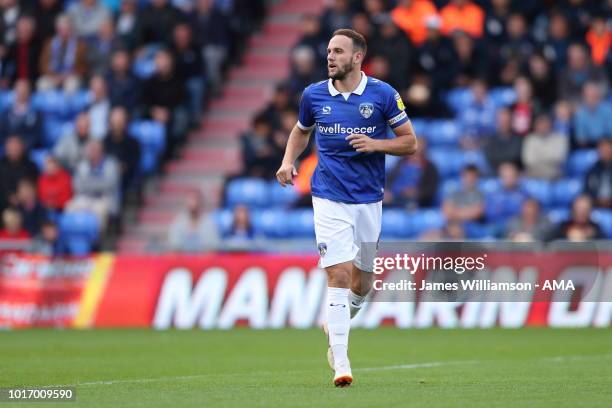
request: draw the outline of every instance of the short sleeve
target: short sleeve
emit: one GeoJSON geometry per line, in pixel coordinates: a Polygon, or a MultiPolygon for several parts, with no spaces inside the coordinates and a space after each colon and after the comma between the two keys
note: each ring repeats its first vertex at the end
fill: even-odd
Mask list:
{"type": "Polygon", "coordinates": [[[385,92],[385,100],[384,117],[388,124],[391,128],[395,128],[407,122],[408,121],[408,117],[405,111],[405,107],[402,100],[400,94],[396,90],[389,86],[385,92]]]}
{"type": "Polygon", "coordinates": [[[303,92],[300,100],[299,111],[299,117],[297,125],[299,128],[305,131],[313,128],[315,124],[314,117],[312,111],[312,106],[310,92],[307,87],[303,92]]]}

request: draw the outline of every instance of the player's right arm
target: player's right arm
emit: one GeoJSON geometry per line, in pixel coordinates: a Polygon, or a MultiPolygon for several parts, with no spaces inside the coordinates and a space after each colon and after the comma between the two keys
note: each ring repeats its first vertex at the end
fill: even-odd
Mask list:
{"type": "Polygon", "coordinates": [[[293,184],[293,177],[297,175],[297,171],[295,168],[294,164],[297,159],[307,147],[312,129],[301,129],[298,124],[296,124],[290,134],[284,156],[280,167],[276,174],[277,179],[284,188],[288,184],[293,184]]]}
{"type": "Polygon", "coordinates": [[[277,179],[284,188],[288,184],[293,184],[293,177],[297,175],[295,167],[295,162],[307,147],[311,133],[314,127],[315,123],[314,117],[312,111],[309,88],[306,88],[302,94],[299,110],[299,119],[290,134],[284,156],[280,167],[276,174],[277,179]]]}

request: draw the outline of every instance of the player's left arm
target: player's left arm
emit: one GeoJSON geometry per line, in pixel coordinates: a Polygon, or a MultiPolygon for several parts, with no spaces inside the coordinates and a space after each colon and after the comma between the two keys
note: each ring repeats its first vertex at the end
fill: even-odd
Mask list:
{"type": "Polygon", "coordinates": [[[415,154],[417,147],[417,139],[413,128],[409,120],[393,129],[393,131],[396,137],[389,139],[375,139],[363,134],[352,134],[347,137],[351,146],[358,152],[368,153],[373,152],[379,152],[391,155],[402,156],[415,154]]]}

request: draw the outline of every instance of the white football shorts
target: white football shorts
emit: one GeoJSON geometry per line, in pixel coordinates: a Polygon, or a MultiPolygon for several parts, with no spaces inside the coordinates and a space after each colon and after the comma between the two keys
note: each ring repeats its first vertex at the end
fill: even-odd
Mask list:
{"type": "Polygon", "coordinates": [[[320,256],[319,267],[324,268],[345,262],[352,261],[359,269],[369,272],[373,271],[373,259],[381,231],[382,209],[382,201],[373,203],[361,204],[350,204],[338,202],[318,197],[312,197],[316,240],[320,256]],[[362,254],[362,243],[370,243],[367,247],[367,254],[362,254]]]}

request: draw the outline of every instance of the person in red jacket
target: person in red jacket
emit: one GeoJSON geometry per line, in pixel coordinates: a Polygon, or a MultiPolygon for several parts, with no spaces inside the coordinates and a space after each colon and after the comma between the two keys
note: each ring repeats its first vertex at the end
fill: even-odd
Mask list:
{"type": "Polygon", "coordinates": [[[57,158],[49,155],[46,160],[43,174],[38,178],[38,183],[39,198],[44,207],[54,210],[63,210],[67,202],[71,199],[73,194],[71,177],[69,173],[63,169],[57,158]]]}

